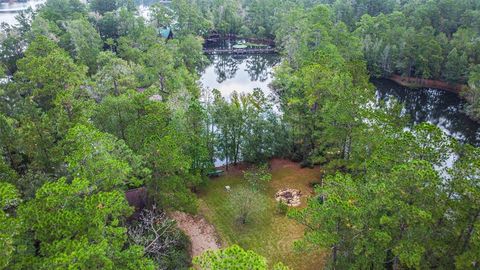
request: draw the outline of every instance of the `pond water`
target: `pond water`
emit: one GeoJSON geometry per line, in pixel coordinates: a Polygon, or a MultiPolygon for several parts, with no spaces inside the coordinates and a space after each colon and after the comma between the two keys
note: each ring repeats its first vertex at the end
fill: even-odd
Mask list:
{"type": "MultiPolygon", "coordinates": [[[[480,146],[480,124],[470,119],[463,111],[465,102],[454,93],[436,89],[409,89],[388,80],[373,80],[372,82],[376,87],[376,95],[378,100],[387,100],[393,97],[405,105],[404,113],[410,115],[410,124],[417,124],[423,122],[428,122],[434,124],[450,135],[461,141],[480,146]]],[[[212,63],[203,71],[200,81],[204,88],[211,89],[217,88],[227,99],[234,90],[243,93],[249,93],[257,87],[263,90],[267,95],[272,94],[269,84],[273,78],[273,67],[281,62],[280,56],[276,55],[217,55],[209,57],[212,63]]],[[[219,47],[229,46],[232,44],[223,44],[219,47]]]]}
{"type": "MultiPolygon", "coordinates": [[[[26,10],[28,8],[32,8],[33,10],[37,9],[39,5],[43,4],[48,0],[28,0],[25,2],[12,2],[0,3],[0,23],[6,23],[12,25],[17,24],[16,18],[17,14],[22,10],[26,10]]],[[[136,0],[135,2],[138,7],[139,15],[146,17],[148,16],[148,7],[159,0],[136,0]]],[[[86,3],[86,0],[80,0],[81,2],[86,3]]]]}
{"type": "MultiPolygon", "coordinates": [[[[280,63],[281,58],[276,54],[268,54],[246,55],[221,54],[217,55],[212,55],[208,56],[211,63],[207,66],[202,75],[200,81],[203,87],[209,91],[213,89],[219,90],[226,99],[235,91],[242,93],[251,93],[256,88],[261,88],[266,95],[272,94],[271,90],[268,86],[273,78],[273,67],[280,63]]],[[[226,39],[219,42],[206,42],[205,48],[225,49],[230,48],[237,43],[235,40],[230,40],[226,39]]]]}
{"type": "Polygon", "coordinates": [[[266,95],[272,94],[271,90],[268,86],[273,78],[273,67],[280,62],[280,58],[276,55],[213,55],[209,57],[211,63],[204,71],[201,77],[201,82],[204,87],[210,90],[215,89],[219,90],[226,99],[235,91],[242,93],[251,93],[256,88],[261,88],[266,95]]]}
{"type": "Polygon", "coordinates": [[[0,3],[0,24],[3,23],[11,24],[12,25],[16,24],[16,20],[15,18],[20,11],[29,8],[35,9],[40,5],[46,2],[46,0],[31,0],[24,2],[0,3]]]}
{"type": "Polygon", "coordinates": [[[410,116],[410,124],[418,124],[422,122],[428,122],[437,126],[447,134],[461,141],[475,145],[480,147],[480,124],[469,118],[464,112],[465,101],[456,94],[447,91],[435,89],[410,89],[399,85],[389,80],[374,80],[372,81],[376,88],[376,94],[378,99],[387,100],[393,97],[404,104],[404,113],[410,116]]]}
{"type": "MultiPolygon", "coordinates": [[[[394,97],[405,105],[405,112],[411,116],[411,124],[417,124],[421,122],[429,122],[438,126],[448,134],[462,141],[476,145],[480,145],[480,124],[473,121],[463,112],[464,101],[455,94],[435,89],[422,89],[416,90],[408,89],[388,80],[374,80],[373,82],[377,89],[376,94],[378,99],[385,100],[394,97]]],[[[224,97],[229,97],[233,91],[248,93],[252,92],[254,88],[260,88],[268,95],[273,93],[268,86],[273,78],[273,67],[281,62],[280,56],[269,54],[259,55],[218,55],[210,56],[211,63],[204,71],[200,80],[203,86],[208,89],[218,89],[224,97]]],[[[10,3],[0,3],[0,23],[16,24],[15,17],[19,11],[30,7],[34,9],[47,0],[30,0],[26,2],[10,3]]],[[[219,43],[206,44],[206,47],[227,48],[233,45],[234,41],[226,40],[219,43]]],[[[149,5],[153,0],[136,1],[140,7],[149,5]]]]}

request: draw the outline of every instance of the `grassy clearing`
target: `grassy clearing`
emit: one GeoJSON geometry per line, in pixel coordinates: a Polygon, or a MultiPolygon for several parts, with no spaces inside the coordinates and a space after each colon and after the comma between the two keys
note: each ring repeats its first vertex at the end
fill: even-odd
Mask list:
{"type": "MultiPolygon", "coordinates": [[[[282,215],[276,213],[276,203],[273,196],[280,188],[293,188],[301,190],[303,195],[308,195],[312,192],[310,183],[319,180],[320,174],[320,169],[300,169],[297,164],[282,160],[273,160],[271,164],[272,168],[272,180],[264,194],[267,208],[254,218],[252,222],[246,225],[241,225],[236,222],[234,216],[231,212],[228,197],[229,193],[225,190],[225,186],[231,186],[233,192],[239,185],[246,185],[240,170],[230,172],[221,177],[212,179],[200,194],[201,204],[201,212],[216,228],[225,244],[238,244],[244,248],[253,250],[267,258],[271,264],[281,261],[294,269],[321,269],[324,264],[324,255],[320,252],[313,254],[302,254],[293,252],[293,242],[303,236],[304,227],[282,215]]],[[[302,199],[302,206],[305,206],[306,200],[305,196],[302,199]]]]}

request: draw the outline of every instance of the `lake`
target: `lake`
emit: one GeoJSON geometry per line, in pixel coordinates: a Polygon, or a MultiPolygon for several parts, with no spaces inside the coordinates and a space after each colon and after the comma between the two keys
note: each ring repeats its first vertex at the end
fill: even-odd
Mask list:
{"type": "Polygon", "coordinates": [[[214,55],[209,57],[211,63],[204,71],[201,77],[201,84],[208,89],[217,89],[221,92],[223,96],[227,98],[235,91],[243,93],[251,93],[256,88],[262,89],[265,94],[270,95],[272,92],[268,85],[273,80],[273,67],[280,62],[280,58],[276,55],[214,55]]]}
{"type": "MultiPolygon", "coordinates": [[[[385,100],[395,97],[405,105],[405,112],[411,116],[411,124],[417,124],[421,122],[428,122],[436,125],[450,135],[462,141],[480,146],[480,124],[473,121],[463,112],[464,101],[455,94],[437,89],[409,89],[387,80],[372,80],[376,88],[377,99],[385,100]]],[[[233,91],[249,93],[255,88],[260,88],[268,95],[273,93],[268,85],[273,80],[273,67],[281,62],[280,56],[269,54],[261,55],[220,55],[210,56],[211,63],[203,72],[200,81],[205,88],[210,89],[218,88],[224,97],[229,97],[233,91]]],[[[34,9],[47,0],[32,0],[22,3],[0,3],[0,23],[16,24],[15,17],[19,11],[30,7],[34,9]]],[[[233,43],[226,40],[220,43],[206,44],[206,47],[213,46],[220,48],[231,47],[233,43]]],[[[142,6],[148,6],[152,1],[137,1],[141,11],[147,10],[142,6]]]]}
{"type": "Polygon", "coordinates": [[[35,10],[38,6],[46,2],[46,0],[31,0],[26,2],[6,3],[0,3],[0,23],[6,23],[12,25],[16,24],[16,20],[15,18],[18,13],[22,10],[27,10],[25,9],[31,8],[35,10]]]}
{"type": "MultiPolygon", "coordinates": [[[[426,122],[436,125],[449,135],[461,141],[480,146],[480,124],[470,119],[462,110],[466,102],[453,93],[436,89],[409,89],[388,80],[371,80],[376,88],[376,94],[377,100],[386,100],[395,98],[405,105],[404,113],[410,115],[410,125],[426,122]]],[[[273,67],[281,62],[280,55],[221,55],[209,56],[211,63],[202,73],[200,81],[204,87],[210,90],[216,88],[227,98],[235,91],[242,93],[249,93],[255,88],[261,88],[267,95],[272,93],[269,84],[273,78],[273,67]]],[[[221,47],[229,46],[229,44],[222,44],[221,47]]]]}
{"type": "MultiPolygon", "coordinates": [[[[16,20],[15,18],[20,11],[28,8],[32,8],[33,10],[37,9],[39,5],[44,4],[47,0],[29,0],[25,2],[5,3],[0,3],[0,23],[6,23],[12,25],[16,24],[16,20]]],[[[140,15],[147,17],[148,15],[148,6],[156,2],[158,0],[136,0],[135,2],[138,7],[140,15]]],[[[81,2],[86,3],[86,0],[80,0],[81,2]]]]}

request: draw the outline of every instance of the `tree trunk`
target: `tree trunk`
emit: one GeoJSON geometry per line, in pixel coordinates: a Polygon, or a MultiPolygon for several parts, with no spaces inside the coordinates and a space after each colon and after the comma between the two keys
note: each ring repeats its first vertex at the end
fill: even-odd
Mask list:
{"type": "Polygon", "coordinates": [[[119,96],[118,84],[116,80],[114,80],[113,84],[114,82],[114,94],[115,96],[119,96]]]}
{"type": "Polygon", "coordinates": [[[225,141],[224,148],[225,146],[224,150],[226,165],[225,164],[226,170],[227,172],[229,168],[229,158],[228,145],[227,134],[224,134],[225,141]]]}
{"type": "MultiPolygon", "coordinates": [[[[333,269],[337,269],[336,268],[338,253],[338,245],[336,244],[334,244],[332,248],[332,257],[333,265],[333,269]]],[[[336,226],[336,232],[338,235],[339,231],[339,221],[337,221],[336,226]]]]}
{"type": "Polygon", "coordinates": [[[400,268],[400,266],[398,256],[395,256],[394,260],[393,261],[392,270],[399,270],[400,268]]]}
{"type": "Polygon", "coordinates": [[[478,219],[480,215],[480,211],[477,211],[477,212],[472,219],[472,220],[469,225],[466,233],[462,248],[463,252],[465,252],[467,248],[473,232],[476,220],[478,219]]]}
{"type": "Polygon", "coordinates": [[[125,135],[124,126],[123,120],[121,112],[120,112],[117,107],[117,114],[119,118],[120,127],[120,131],[122,140],[126,141],[125,135]]]}

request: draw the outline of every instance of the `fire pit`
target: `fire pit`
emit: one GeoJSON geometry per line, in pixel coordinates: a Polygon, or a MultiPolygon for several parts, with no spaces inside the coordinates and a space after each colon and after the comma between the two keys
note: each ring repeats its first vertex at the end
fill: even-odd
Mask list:
{"type": "Polygon", "coordinates": [[[297,207],[300,206],[301,202],[300,197],[301,199],[301,191],[299,190],[287,188],[288,189],[283,189],[278,191],[275,195],[275,198],[277,202],[282,202],[289,206],[293,207],[297,207]]]}

